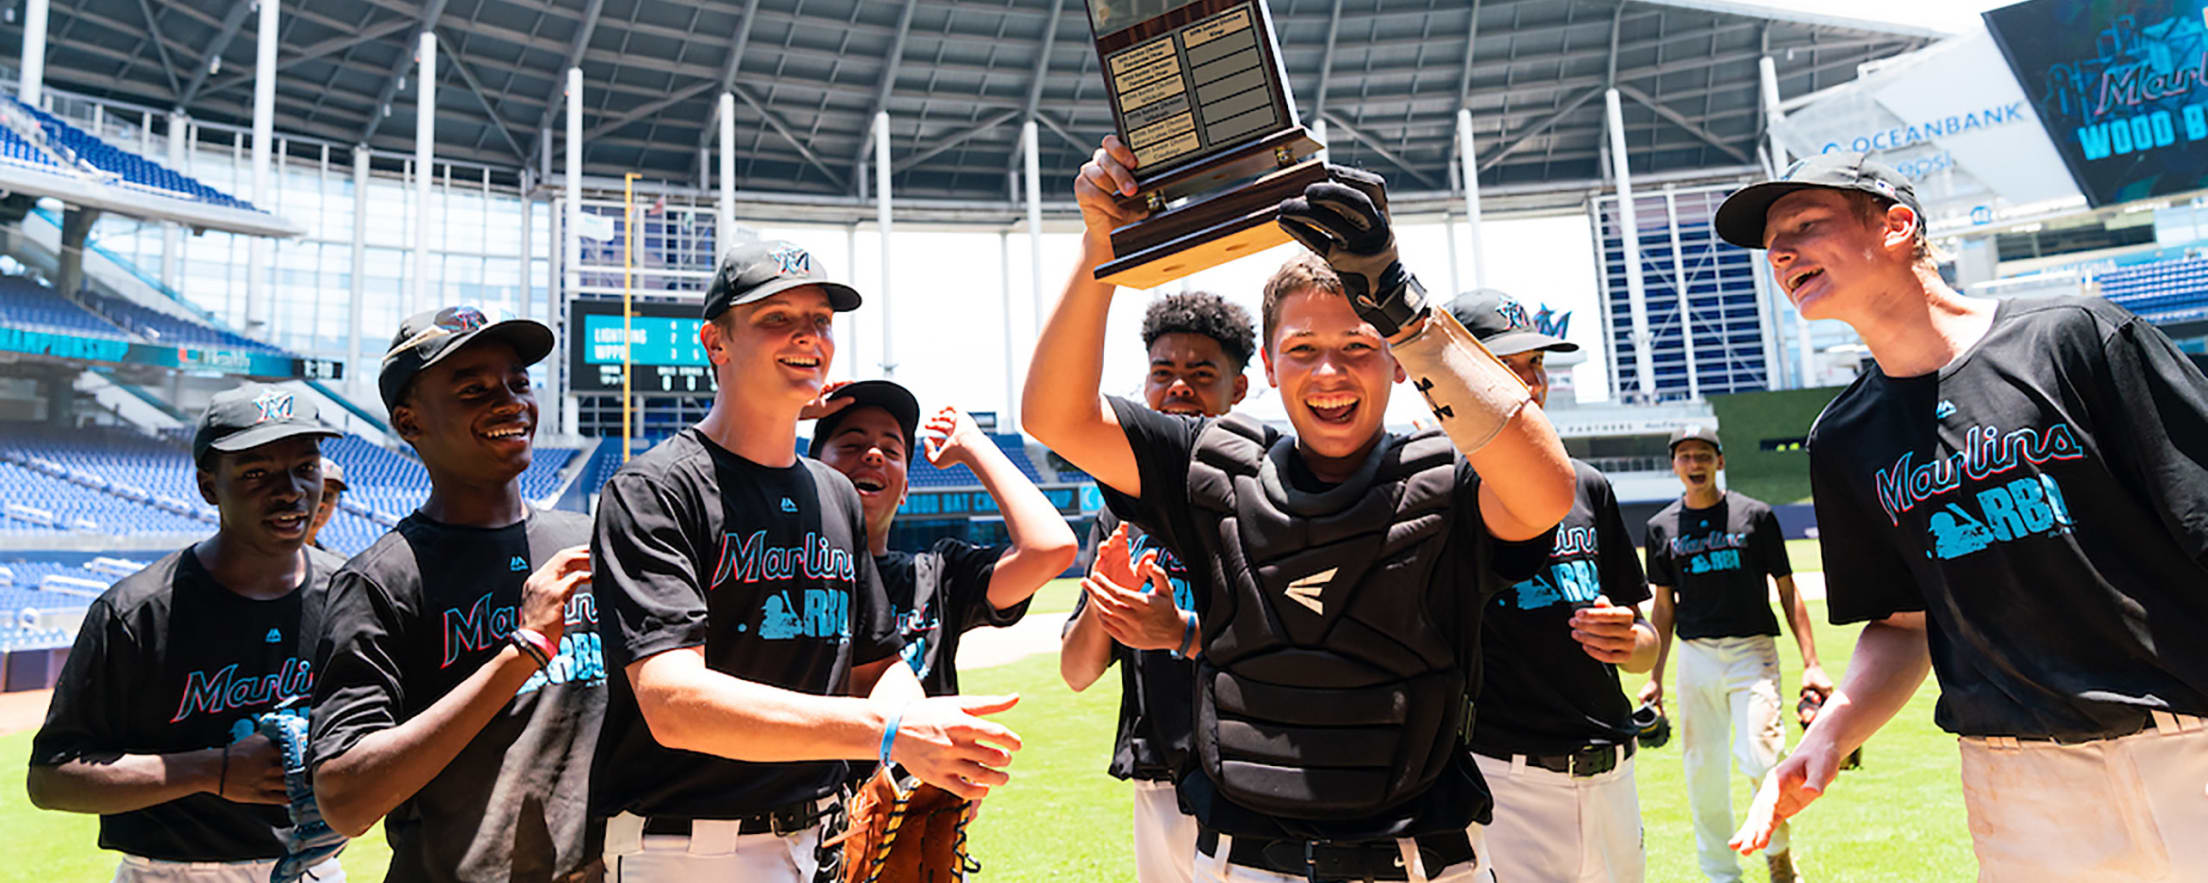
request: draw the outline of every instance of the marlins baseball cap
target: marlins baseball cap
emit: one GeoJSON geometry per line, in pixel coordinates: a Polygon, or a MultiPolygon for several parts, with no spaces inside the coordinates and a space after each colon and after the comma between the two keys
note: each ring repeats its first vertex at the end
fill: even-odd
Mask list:
{"type": "Polygon", "coordinates": [[[849,286],[828,280],[820,262],[801,246],[782,240],[752,240],[737,243],[721,255],[715,275],[705,295],[701,318],[711,320],[732,307],[755,302],[790,289],[809,285],[818,286],[825,291],[832,309],[839,312],[858,309],[862,301],[859,293],[849,286]]]}
{"type": "Polygon", "coordinates": [[[1495,355],[1504,356],[1536,351],[1573,352],[1580,350],[1578,345],[1539,331],[1525,307],[1510,295],[1495,289],[1484,288],[1459,295],[1448,307],[1452,315],[1495,355]]]}
{"type": "Polygon", "coordinates": [[[549,354],[555,344],[552,329],[533,320],[512,317],[499,310],[489,314],[474,306],[461,305],[418,313],[404,320],[383,358],[379,378],[379,393],[388,410],[395,407],[416,375],[478,339],[498,339],[510,344],[525,364],[535,364],[549,354]]]}
{"type": "Polygon", "coordinates": [[[1820,188],[1861,191],[1906,205],[1922,217],[1923,211],[1910,181],[1897,170],[1860,152],[1833,152],[1806,157],[1794,163],[1779,178],[1749,186],[1730,195],[1715,212],[1713,226],[1721,238],[1737,246],[1752,249],[1763,249],[1766,220],[1770,207],[1786,195],[1803,189],[1820,188]]]}
{"type": "Polygon", "coordinates": [[[1688,441],[1699,441],[1709,444],[1720,456],[1724,453],[1715,429],[1701,424],[1689,424],[1673,432],[1669,438],[1668,449],[1674,451],[1679,445],[1688,441]]]}
{"type": "Polygon", "coordinates": [[[342,466],[328,457],[323,457],[321,463],[321,470],[325,485],[334,483],[340,491],[349,489],[342,466]]]}
{"type": "Polygon", "coordinates": [[[195,464],[204,463],[209,452],[237,452],[297,436],[335,437],[342,434],[319,423],[313,402],[282,388],[260,384],[247,384],[215,395],[200,419],[192,444],[192,454],[195,464]]]}
{"type": "Polygon", "coordinates": [[[865,407],[879,407],[891,415],[903,431],[907,461],[911,459],[920,413],[919,404],[911,392],[899,384],[886,380],[868,380],[850,384],[837,390],[828,400],[851,399],[853,403],[817,420],[808,449],[808,456],[817,459],[831,437],[846,417],[865,407]]]}

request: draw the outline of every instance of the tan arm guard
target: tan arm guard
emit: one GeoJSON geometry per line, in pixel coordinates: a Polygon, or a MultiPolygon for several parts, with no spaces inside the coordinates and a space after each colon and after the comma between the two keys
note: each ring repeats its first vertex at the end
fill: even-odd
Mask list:
{"type": "Polygon", "coordinates": [[[1410,339],[1391,345],[1392,353],[1459,452],[1469,455],[1485,446],[1533,399],[1529,390],[1515,374],[1445,310],[1429,309],[1424,326],[1410,339]]]}

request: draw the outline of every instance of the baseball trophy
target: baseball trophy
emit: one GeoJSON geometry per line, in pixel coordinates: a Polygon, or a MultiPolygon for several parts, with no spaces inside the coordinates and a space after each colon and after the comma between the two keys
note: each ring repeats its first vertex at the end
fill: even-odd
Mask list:
{"type": "Polygon", "coordinates": [[[1290,240],[1274,222],[1279,203],[1329,175],[1315,155],[1322,147],[1298,121],[1264,0],[1086,0],[1093,33],[1120,139],[1137,155],[1137,193],[1122,202],[1148,207],[1150,216],[1112,231],[1115,259],[1097,268],[1096,279],[1134,288],[1149,288],[1290,240]]]}

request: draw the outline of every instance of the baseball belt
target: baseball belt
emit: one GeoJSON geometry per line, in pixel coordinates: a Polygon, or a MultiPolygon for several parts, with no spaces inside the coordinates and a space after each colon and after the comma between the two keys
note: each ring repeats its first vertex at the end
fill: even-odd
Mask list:
{"type": "Polygon", "coordinates": [[[1519,755],[1484,751],[1474,748],[1475,753],[1497,760],[1513,763],[1518,756],[1523,756],[1527,766],[1578,777],[1588,777],[1611,772],[1636,753],[1636,747],[1631,739],[1619,745],[1600,745],[1590,746],[1571,753],[1540,755],[1519,755]]]}
{"type": "MultiPolygon", "coordinates": [[[[1301,877],[1309,881],[1358,880],[1409,880],[1400,845],[1394,839],[1363,841],[1323,841],[1277,840],[1237,836],[1232,838],[1227,857],[1230,864],[1301,877]]],[[[1476,860],[1475,851],[1466,832],[1457,831],[1413,837],[1427,875],[1436,875],[1442,868],[1476,860]]],[[[1199,828],[1197,849],[1206,856],[1217,855],[1220,833],[1208,828],[1199,828]]]]}

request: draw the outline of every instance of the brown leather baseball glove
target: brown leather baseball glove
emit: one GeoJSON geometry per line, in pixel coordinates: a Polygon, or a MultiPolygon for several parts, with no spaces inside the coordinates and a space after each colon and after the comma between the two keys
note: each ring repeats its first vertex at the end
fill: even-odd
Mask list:
{"type": "Polygon", "coordinates": [[[971,818],[972,804],[942,789],[910,777],[898,780],[881,770],[846,802],[847,829],[829,842],[842,844],[841,883],[956,883],[980,867],[966,852],[966,827],[971,818]]]}

